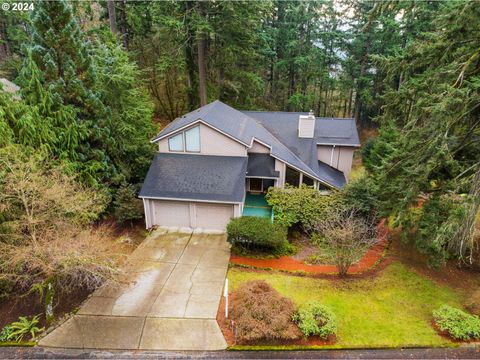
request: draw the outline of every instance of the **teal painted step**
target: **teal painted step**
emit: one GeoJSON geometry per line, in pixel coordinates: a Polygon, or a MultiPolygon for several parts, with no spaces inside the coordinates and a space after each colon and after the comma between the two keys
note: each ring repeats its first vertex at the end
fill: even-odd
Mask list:
{"type": "Polygon", "coordinates": [[[260,217],[273,218],[272,210],[265,199],[264,194],[259,194],[247,193],[246,195],[243,213],[243,216],[255,216],[260,217]]]}
{"type": "Polygon", "coordinates": [[[245,206],[268,207],[270,207],[269,206],[263,194],[257,194],[247,193],[246,195],[245,202],[245,206]]]}
{"type": "Polygon", "coordinates": [[[268,207],[258,207],[244,206],[243,215],[244,216],[253,216],[271,218],[271,209],[268,207]]]}

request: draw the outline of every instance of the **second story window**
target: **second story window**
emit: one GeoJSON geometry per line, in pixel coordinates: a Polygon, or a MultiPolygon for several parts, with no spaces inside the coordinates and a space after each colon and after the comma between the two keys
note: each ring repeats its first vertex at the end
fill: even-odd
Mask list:
{"type": "Polygon", "coordinates": [[[168,139],[169,149],[171,151],[176,151],[183,152],[184,150],[184,144],[183,137],[183,133],[181,133],[168,139]]]}
{"type": "Polygon", "coordinates": [[[169,151],[176,152],[200,152],[200,127],[196,126],[181,133],[171,137],[168,139],[169,151]]]}
{"type": "Polygon", "coordinates": [[[185,132],[185,137],[186,151],[189,152],[200,152],[200,130],[199,125],[195,127],[190,129],[186,131],[185,132]]]}

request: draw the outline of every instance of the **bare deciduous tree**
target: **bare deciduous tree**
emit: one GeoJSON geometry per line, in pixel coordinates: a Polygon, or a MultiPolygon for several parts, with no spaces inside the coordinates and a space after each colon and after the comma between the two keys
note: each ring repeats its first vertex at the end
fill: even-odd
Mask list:
{"type": "Polygon", "coordinates": [[[359,216],[354,210],[344,211],[339,210],[332,213],[331,216],[325,218],[318,222],[314,228],[322,238],[322,250],[324,250],[324,255],[337,266],[338,272],[340,276],[346,276],[350,267],[355,263],[360,260],[366,251],[378,242],[376,227],[374,223],[359,216]]]}
{"type": "Polygon", "coordinates": [[[56,290],[61,289],[65,291],[83,287],[94,288],[113,276],[116,272],[117,245],[109,241],[108,231],[98,230],[91,230],[89,225],[104,209],[107,200],[100,193],[81,185],[59,168],[52,167],[36,153],[28,154],[21,151],[19,147],[11,146],[0,149],[0,281],[12,283],[20,292],[52,283],[56,290]]]}

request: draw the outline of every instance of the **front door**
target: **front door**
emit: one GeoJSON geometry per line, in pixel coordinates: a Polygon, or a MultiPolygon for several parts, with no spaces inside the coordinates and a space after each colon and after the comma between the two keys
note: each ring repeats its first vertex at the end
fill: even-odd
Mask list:
{"type": "Polygon", "coordinates": [[[262,192],[263,190],[263,183],[262,179],[256,178],[250,178],[249,181],[249,190],[253,192],[262,192]]]}

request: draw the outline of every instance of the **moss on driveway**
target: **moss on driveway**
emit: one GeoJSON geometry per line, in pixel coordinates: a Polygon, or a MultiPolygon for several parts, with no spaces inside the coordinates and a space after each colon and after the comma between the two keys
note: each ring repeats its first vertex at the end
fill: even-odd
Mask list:
{"type": "Polygon", "coordinates": [[[337,316],[338,323],[337,346],[347,348],[369,347],[446,346],[453,345],[449,340],[437,335],[431,325],[431,314],[433,310],[443,304],[461,307],[464,295],[446,286],[439,285],[409,269],[399,262],[394,262],[383,271],[371,277],[344,280],[332,279],[318,279],[307,277],[301,277],[273,272],[254,272],[239,268],[230,268],[228,275],[232,292],[244,281],[260,279],[267,281],[282,294],[291,298],[298,306],[311,300],[317,300],[331,308],[337,316]]]}

